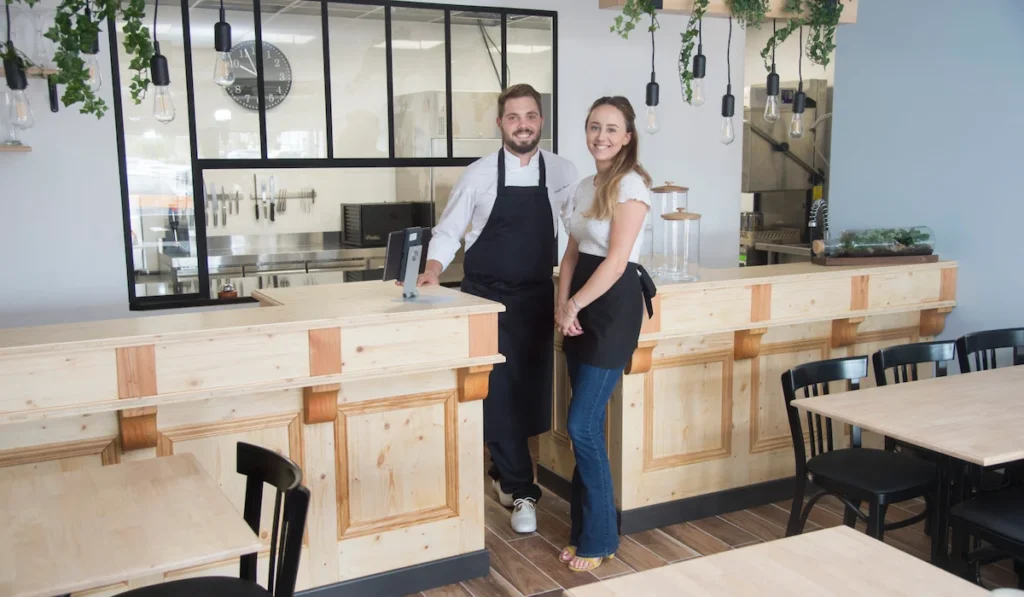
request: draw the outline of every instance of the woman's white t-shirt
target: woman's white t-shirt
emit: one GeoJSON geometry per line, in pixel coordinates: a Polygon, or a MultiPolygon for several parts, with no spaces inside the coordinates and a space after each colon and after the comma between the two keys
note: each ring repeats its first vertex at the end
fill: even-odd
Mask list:
{"type": "MultiPolygon", "coordinates": [[[[579,183],[574,200],[574,210],[569,223],[569,233],[577,242],[580,252],[606,258],[608,252],[610,237],[611,219],[601,220],[584,216],[590,209],[594,201],[596,188],[594,182],[594,176],[589,176],[579,183]]],[[[635,172],[630,172],[620,181],[619,188],[618,202],[622,203],[632,200],[638,200],[651,207],[650,192],[642,177],[635,172]]],[[[631,251],[629,262],[638,263],[643,237],[642,231],[638,236],[631,251]]]]}

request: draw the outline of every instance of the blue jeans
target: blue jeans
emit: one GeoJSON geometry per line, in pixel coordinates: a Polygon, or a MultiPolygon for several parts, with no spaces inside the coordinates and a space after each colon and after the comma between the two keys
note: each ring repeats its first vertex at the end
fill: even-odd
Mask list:
{"type": "Polygon", "coordinates": [[[624,369],[604,369],[581,363],[574,356],[566,355],[567,366],[572,392],[568,413],[567,431],[572,441],[576,464],[572,481],[570,545],[576,546],[578,557],[602,557],[615,553],[619,544],[613,485],[604,434],[607,403],[624,369]]]}

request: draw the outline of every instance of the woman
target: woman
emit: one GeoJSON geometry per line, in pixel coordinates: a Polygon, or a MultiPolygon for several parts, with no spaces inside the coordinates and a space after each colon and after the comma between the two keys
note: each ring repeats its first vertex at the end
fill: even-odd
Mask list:
{"type": "Polygon", "coordinates": [[[572,486],[570,543],[559,556],[574,571],[592,570],[614,554],[619,544],[611,474],[604,436],[606,404],[636,346],[643,318],[643,299],[647,300],[649,313],[654,284],[637,263],[642,240],[639,236],[650,205],[650,176],[638,162],[638,140],[634,109],[624,97],[603,97],[593,104],[586,121],[587,145],[596,162],[597,175],[582,180],[577,189],[567,249],[561,262],[556,325],[564,336],[563,345],[572,392],[567,425],[576,460],[572,486]]]}

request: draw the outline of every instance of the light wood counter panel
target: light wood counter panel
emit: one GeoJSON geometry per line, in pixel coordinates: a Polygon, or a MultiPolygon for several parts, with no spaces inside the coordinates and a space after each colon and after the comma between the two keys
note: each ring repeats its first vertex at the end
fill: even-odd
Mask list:
{"type": "MultiPolygon", "coordinates": [[[[787,498],[795,464],[780,381],[782,372],[801,363],[855,354],[869,355],[882,347],[931,339],[942,331],[946,315],[955,307],[957,265],[949,261],[932,264],[870,267],[823,267],[807,263],[702,271],[702,282],[687,284],[658,283],[654,319],[646,319],[636,353],[611,400],[606,429],[617,503],[624,533],[787,498]]],[[[575,464],[566,426],[570,390],[559,340],[556,336],[556,366],[552,432],[541,436],[539,463],[543,480],[555,490],[566,490],[575,464]]],[[[871,376],[861,386],[873,386],[871,376]]]]}
{"type": "MultiPolygon", "coordinates": [[[[395,302],[401,289],[379,281],[316,287],[319,294],[300,303],[181,315],[159,315],[126,320],[0,331],[0,378],[6,390],[0,398],[0,483],[57,471],[88,470],[112,463],[191,453],[223,489],[240,514],[243,505],[244,479],[235,473],[235,447],[238,440],[260,445],[290,457],[300,466],[311,497],[298,589],[329,586],[341,582],[376,582],[372,575],[395,572],[408,582],[424,576],[414,566],[434,566],[452,583],[454,574],[485,573],[482,403],[491,366],[505,360],[497,351],[497,316],[504,306],[441,287],[426,291],[452,300],[430,305],[395,302]]],[[[165,571],[143,582],[212,574],[237,575],[236,558],[197,567],[165,571]]],[[[265,492],[261,579],[268,563],[272,497],[265,492]]],[[[114,594],[140,582],[123,579],[89,595],[114,594]]]]}

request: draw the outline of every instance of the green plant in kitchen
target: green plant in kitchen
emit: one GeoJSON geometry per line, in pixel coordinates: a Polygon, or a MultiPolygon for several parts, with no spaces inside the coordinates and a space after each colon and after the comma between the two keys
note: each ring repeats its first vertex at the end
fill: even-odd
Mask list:
{"type": "Polygon", "coordinates": [[[744,28],[751,27],[758,29],[764,21],[767,13],[770,8],[768,0],[727,0],[731,12],[734,19],[744,28]]]}
{"type": "Polygon", "coordinates": [[[770,70],[770,60],[773,51],[802,26],[806,26],[809,31],[809,37],[805,53],[811,61],[823,67],[827,66],[835,49],[835,34],[843,9],[843,0],[787,0],[785,11],[797,15],[789,19],[785,27],[779,29],[769,39],[761,54],[765,62],[766,70],[770,70]]]}
{"type": "MultiPolygon", "coordinates": [[[[146,73],[153,51],[149,30],[142,24],[145,13],[145,0],[129,0],[123,4],[118,0],[61,0],[56,8],[54,25],[43,35],[57,46],[53,59],[58,71],[54,77],[57,83],[65,86],[61,99],[65,106],[81,103],[80,112],[101,118],[107,110],[106,103],[97,96],[90,83],[91,75],[82,54],[89,54],[103,34],[101,27],[104,23],[123,22],[124,39],[123,44],[126,52],[131,58],[129,69],[135,72],[130,85],[131,95],[136,104],[141,103],[150,82],[146,73]]],[[[0,53],[5,59],[14,58],[26,69],[38,66],[14,48],[12,44],[0,42],[0,53]]],[[[32,7],[38,0],[6,0],[7,4],[19,3],[32,7]]]]}
{"type": "Polygon", "coordinates": [[[932,238],[930,232],[925,228],[891,228],[843,231],[840,235],[835,257],[871,257],[917,255],[929,255],[933,253],[932,238]]]}
{"type": "Polygon", "coordinates": [[[626,40],[631,32],[636,29],[637,24],[646,16],[650,16],[651,24],[647,29],[652,33],[658,29],[660,25],[657,19],[655,4],[654,0],[626,0],[621,15],[616,16],[614,23],[611,27],[610,31],[618,34],[626,40]]]}
{"type": "MultiPolygon", "coordinates": [[[[708,8],[709,0],[694,0],[694,5],[686,29],[681,35],[682,40],[678,64],[680,83],[686,102],[692,105],[702,105],[704,101],[703,88],[698,88],[698,97],[695,103],[694,98],[694,88],[695,76],[702,79],[704,75],[703,69],[704,63],[702,57],[697,69],[691,68],[691,58],[696,40],[698,40],[701,32],[702,19],[708,8]]],[[[697,85],[702,85],[698,79],[697,85]]]]}

